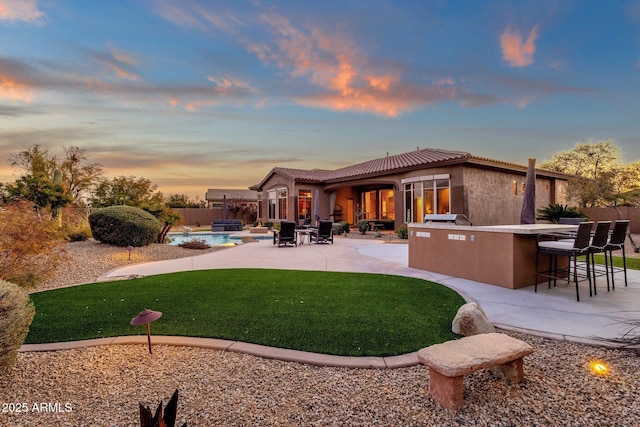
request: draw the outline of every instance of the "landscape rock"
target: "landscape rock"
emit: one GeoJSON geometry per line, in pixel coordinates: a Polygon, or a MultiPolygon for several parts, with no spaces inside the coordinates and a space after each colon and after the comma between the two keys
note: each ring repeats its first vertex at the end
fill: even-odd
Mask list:
{"type": "Polygon", "coordinates": [[[486,333],[491,333],[496,332],[495,328],[477,303],[471,302],[460,307],[452,323],[452,331],[459,335],[468,336],[486,333]]]}

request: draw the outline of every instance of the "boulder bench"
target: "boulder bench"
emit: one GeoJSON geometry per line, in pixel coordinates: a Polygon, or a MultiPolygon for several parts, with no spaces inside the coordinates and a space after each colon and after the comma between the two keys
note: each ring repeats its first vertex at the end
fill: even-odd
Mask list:
{"type": "Polygon", "coordinates": [[[418,353],[418,360],[429,368],[429,393],[435,401],[450,411],[455,411],[463,406],[463,381],[464,375],[483,369],[499,366],[504,378],[510,383],[520,383],[523,379],[523,358],[533,352],[533,348],[529,344],[501,333],[488,333],[470,336],[421,349],[418,353]]]}

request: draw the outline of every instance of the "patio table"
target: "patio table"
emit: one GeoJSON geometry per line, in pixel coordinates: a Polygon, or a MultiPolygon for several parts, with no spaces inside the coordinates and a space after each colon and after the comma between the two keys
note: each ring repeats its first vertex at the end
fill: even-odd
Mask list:
{"type": "Polygon", "coordinates": [[[316,230],[317,229],[311,228],[300,228],[295,231],[298,238],[298,243],[299,245],[303,245],[306,239],[307,242],[310,243],[310,234],[316,230]]]}

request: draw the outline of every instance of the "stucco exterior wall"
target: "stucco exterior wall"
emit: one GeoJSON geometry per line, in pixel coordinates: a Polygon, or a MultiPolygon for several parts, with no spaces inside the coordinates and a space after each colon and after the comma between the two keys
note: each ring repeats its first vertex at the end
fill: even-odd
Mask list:
{"type": "MultiPolygon", "coordinates": [[[[479,168],[466,167],[464,171],[465,195],[468,211],[468,217],[474,225],[496,225],[519,224],[524,196],[524,190],[523,185],[527,174],[510,173],[479,168]]],[[[537,177],[536,182],[536,209],[552,203],[557,203],[557,193],[563,188],[563,183],[550,179],[537,177]]]]}

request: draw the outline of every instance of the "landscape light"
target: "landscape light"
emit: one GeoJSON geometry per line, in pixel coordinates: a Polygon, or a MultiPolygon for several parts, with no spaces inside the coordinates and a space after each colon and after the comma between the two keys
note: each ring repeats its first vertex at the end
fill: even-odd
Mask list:
{"type": "Polygon", "coordinates": [[[608,374],[609,369],[607,365],[604,362],[600,361],[595,361],[591,362],[590,367],[593,373],[599,376],[604,376],[608,374]]]}
{"type": "Polygon", "coordinates": [[[146,309],[141,311],[139,315],[133,318],[130,323],[132,325],[141,325],[145,324],[147,333],[148,341],[148,345],[149,353],[152,354],[150,332],[150,323],[158,319],[162,316],[162,312],[146,309]]]}

